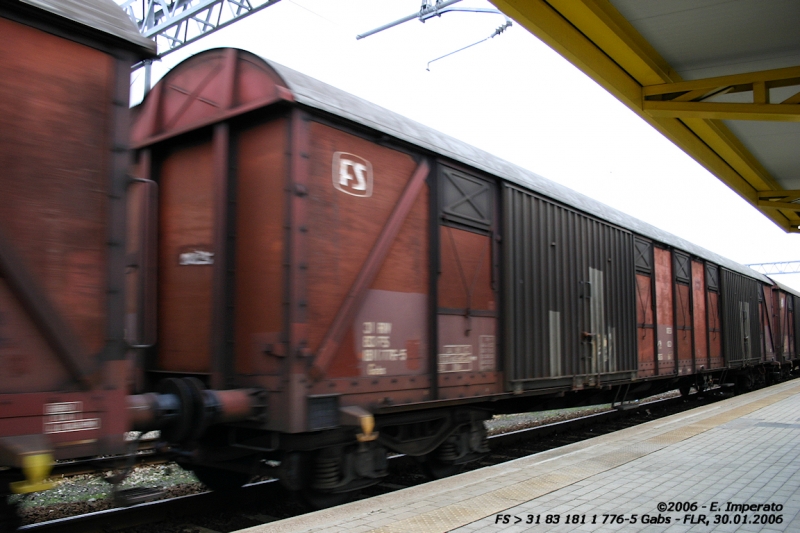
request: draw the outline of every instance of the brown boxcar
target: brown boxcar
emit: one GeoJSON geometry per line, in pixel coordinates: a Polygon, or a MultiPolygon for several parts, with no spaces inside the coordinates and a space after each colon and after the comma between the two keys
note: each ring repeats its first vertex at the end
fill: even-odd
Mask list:
{"type": "Polygon", "coordinates": [[[47,486],[41,482],[55,459],[118,453],[124,451],[124,433],[129,429],[126,348],[123,323],[124,227],[124,203],[130,159],[128,148],[129,109],[128,104],[130,68],[134,61],[154,54],[154,44],[142,37],[121,9],[110,0],[91,0],[71,2],[11,0],[0,4],[0,176],[0,467],[3,507],[1,521],[6,521],[5,496],[10,492],[30,492],[47,486]]]}
{"type": "MultiPolygon", "coordinates": [[[[191,57],[164,77],[137,110],[133,131],[138,177],[150,181],[132,200],[128,307],[140,347],[138,371],[140,391],[160,390],[163,394],[131,397],[141,411],[136,427],[163,427],[172,445],[193,452],[182,457],[212,487],[243,483],[268,458],[285,485],[326,501],[377,481],[384,474],[386,450],[419,456],[431,476],[449,474],[485,451],[483,420],[494,413],[629,400],[678,387],[684,392],[730,381],[745,390],[760,378],[758,291],[773,286],[768,278],[432,130],[293,71],[239,50],[219,49],[191,57]],[[227,400],[243,418],[205,428],[218,404],[207,400],[211,395],[227,400]],[[180,409],[195,414],[166,421],[157,405],[177,405],[167,397],[179,397],[180,409]],[[199,413],[202,424],[183,423],[199,413]]],[[[796,357],[781,372],[796,366],[796,357]]]]}

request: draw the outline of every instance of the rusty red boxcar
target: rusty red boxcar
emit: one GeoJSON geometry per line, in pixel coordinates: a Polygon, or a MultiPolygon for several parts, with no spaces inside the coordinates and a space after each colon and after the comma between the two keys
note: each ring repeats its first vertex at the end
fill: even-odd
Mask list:
{"type": "MultiPolygon", "coordinates": [[[[483,420],[495,413],[633,399],[664,390],[732,384],[740,390],[786,376],[798,362],[791,342],[771,331],[769,352],[760,332],[774,323],[763,300],[795,302],[790,290],[776,290],[768,278],[432,130],[286,68],[239,50],[219,48],[191,57],[165,76],[137,109],[132,134],[137,153],[136,175],[147,184],[137,191],[130,215],[136,235],[129,243],[129,309],[141,349],[137,382],[142,393],[159,389],[159,383],[171,383],[171,394],[136,396],[142,415],[139,426],[168,428],[184,462],[212,487],[242,484],[268,460],[284,483],[324,503],[376,481],[383,475],[387,450],[418,456],[431,476],[449,474],[485,451],[483,420]],[[185,423],[181,431],[158,413],[158,402],[188,386],[180,405],[209,394],[239,394],[240,412],[251,416],[227,424],[185,423]]],[[[783,310],[780,322],[796,329],[794,316],[783,310]]],[[[215,403],[195,400],[206,413],[215,403]]]]}
{"type": "Polygon", "coordinates": [[[26,492],[40,489],[53,460],[124,452],[124,434],[128,429],[126,349],[123,324],[124,240],[124,201],[130,161],[128,148],[130,68],[134,61],[153,54],[155,45],[140,35],[121,10],[110,0],[73,2],[11,0],[0,4],[0,207],[0,458],[3,505],[7,491],[26,492]]]}
{"type": "Polygon", "coordinates": [[[799,294],[751,270],[433,130],[301,74],[238,49],[209,50],[183,62],[161,80],[134,113],[130,133],[135,156],[129,168],[127,92],[130,62],[154,51],[110,0],[85,0],[94,11],[76,9],[80,3],[19,0],[0,6],[0,66],[7,75],[0,79],[0,164],[7,171],[0,179],[0,470],[3,494],[42,490],[54,459],[126,455],[124,432],[160,429],[160,446],[212,488],[238,487],[257,474],[270,473],[320,506],[339,501],[385,476],[388,451],[416,456],[431,477],[452,474],[487,451],[483,421],[494,414],[631,400],[678,387],[683,393],[719,386],[742,391],[787,378],[798,366],[799,294]]]}

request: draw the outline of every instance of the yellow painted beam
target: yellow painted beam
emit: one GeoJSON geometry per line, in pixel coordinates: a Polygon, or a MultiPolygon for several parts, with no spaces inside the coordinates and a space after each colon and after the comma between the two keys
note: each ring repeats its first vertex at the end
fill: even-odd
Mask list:
{"type": "Polygon", "coordinates": [[[780,103],[784,104],[799,104],[800,102],[800,91],[792,96],[780,103]]]}
{"type": "Polygon", "coordinates": [[[622,102],[632,108],[641,108],[642,93],[641,84],[625,71],[581,32],[547,3],[543,0],[493,0],[494,4],[505,14],[514,19],[529,31],[592,78],[622,102]]]}
{"type": "Polygon", "coordinates": [[[654,117],[695,118],[719,120],[745,120],[795,122],[800,122],[800,105],[771,104],[725,103],[699,102],[647,101],[642,102],[644,111],[654,117]]]}
{"type": "MultiPolygon", "coordinates": [[[[759,191],[781,188],[758,161],[722,123],[706,119],[677,118],[672,116],[654,116],[643,109],[643,96],[651,88],[642,86],[651,85],[663,88],[683,83],[680,78],[652,47],[609,2],[601,0],[490,0],[501,10],[588,75],[751,204],[757,207],[759,191]]],[[[766,208],[761,212],[785,231],[794,231],[788,222],[789,217],[778,210],[766,208]]]]}
{"type": "Polygon", "coordinates": [[[758,207],[766,207],[776,209],[786,209],[796,211],[800,211],[800,204],[788,202],[784,202],[768,200],[758,200],[758,207]]]}
{"type": "Polygon", "coordinates": [[[595,45],[619,65],[641,85],[661,84],[667,81],[678,82],[681,78],[660,55],[608,1],[586,0],[547,0],[548,4],[563,17],[576,27],[595,45]]]}
{"type": "Polygon", "coordinates": [[[677,97],[669,100],[675,102],[687,102],[697,100],[701,100],[712,92],[708,89],[699,89],[701,90],[689,91],[677,97]]]}
{"type": "Polygon", "coordinates": [[[672,93],[739,85],[751,85],[758,82],[768,83],[768,87],[775,87],[774,83],[779,82],[781,86],[800,85],[800,66],[762,71],[686,81],[647,86],[643,88],[644,97],[672,93]]]}
{"type": "Polygon", "coordinates": [[[759,191],[758,196],[759,200],[764,200],[772,198],[786,199],[784,200],[788,201],[794,200],[796,199],[800,199],[800,190],[781,190],[779,191],[759,191]]]}
{"type": "Polygon", "coordinates": [[[752,187],[757,191],[780,190],[780,186],[763,166],[728,128],[724,123],[712,120],[681,118],[682,122],[724,160],[752,187]]]}

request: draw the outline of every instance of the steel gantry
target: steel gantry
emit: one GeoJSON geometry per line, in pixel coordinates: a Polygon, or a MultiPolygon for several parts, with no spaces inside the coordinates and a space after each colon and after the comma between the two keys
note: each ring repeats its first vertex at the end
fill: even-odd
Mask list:
{"type": "Polygon", "coordinates": [[[782,262],[764,263],[746,265],[761,273],[769,276],[773,275],[788,274],[793,274],[800,273],[800,261],[786,261],[782,262]]]}
{"type": "Polygon", "coordinates": [[[141,34],[156,41],[159,58],[230,24],[274,4],[280,0],[116,0],[136,24],[141,34]]]}

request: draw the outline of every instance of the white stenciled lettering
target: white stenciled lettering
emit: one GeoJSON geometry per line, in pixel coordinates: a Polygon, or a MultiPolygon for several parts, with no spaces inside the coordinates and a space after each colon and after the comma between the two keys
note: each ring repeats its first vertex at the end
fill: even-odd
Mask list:
{"type": "Polygon", "coordinates": [[[376,347],[383,348],[389,348],[390,346],[390,340],[389,336],[378,336],[376,337],[375,338],[375,343],[376,347]]]}
{"type": "Polygon", "coordinates": [[[44,409],[44,413],[47,415],[53,415],[67,413],[79,413],[83,411],[82,402],[62,402],[58,403],[45,404],[44,409]]]}
{"type": "Polygon", "coordinates": [[[191,252],[181,253],[179,256],[179,264],[183,266],[192,265],[214,265],[214,253],[200,250],[196,250],[191,252]]]}
{"type": "Polygon", "coordinates": [[[369,364],[367,367],[367,375],[384,375],[388,372],[386,368],[378,365],[373,364],[369,364]]]}
{"type": "Polygon", "coordinates": [[[392,341],[391,337],[392,327],[392,323],[388,322],[363,322],[361,329],[362,334],[361,339],[361,345],[362,349],[361,356],[362,361],[367,362],[366,371],[367,375],[382,375],[388,373],[388,369],[382,366],[373,363],[376,362],[387,362],[406,361],[408,357],[407,349],[392,348],[392,341]]]}
{"type": "Polygon", "coordinates": [[[340,191],[354,196],[369,197],[372,195],[372,184],[373,180],[371,164],[366,160],[354,154],[342,152],[335,152],[333,160],[333,181],[334,187],[340,191]]]}
{"type": "Polygon", "coordinates": [[[440,373],[459,372],[464,372],[473,371],[474,361],[478,358],[473,355],[472,345],[444,345],[443,352],[438,355],[438,367],[440,373]]]}

